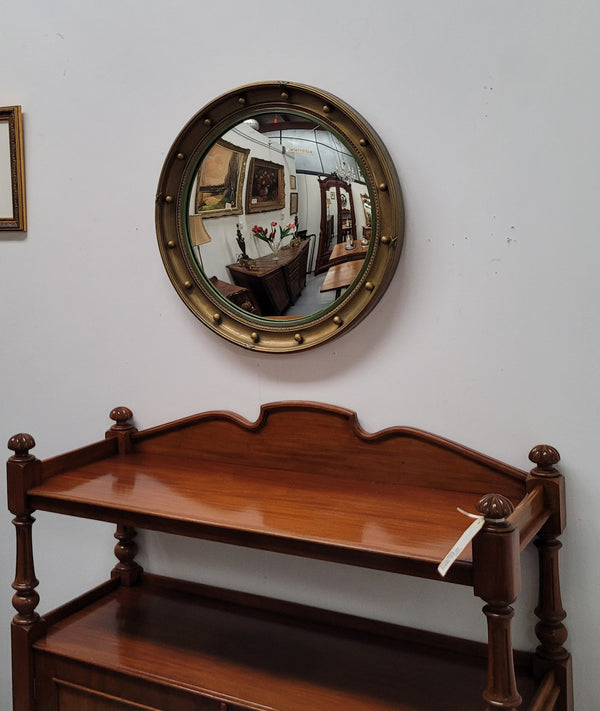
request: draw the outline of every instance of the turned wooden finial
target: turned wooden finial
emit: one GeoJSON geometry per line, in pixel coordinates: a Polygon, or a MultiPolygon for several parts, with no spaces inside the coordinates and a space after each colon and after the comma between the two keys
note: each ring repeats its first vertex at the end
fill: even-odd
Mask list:
{"type": "Polygon", "coordinates": [[[506,518],[514,511],[514,507],[511,501],[506,497],[500,494],[495,493],[491,493],[483,496],[479,501],[477,505],[478,512],[486,518],[497,520],[506,518]]]}
{"type": "Polygon", "coordinates": [[[532,448],[529,454],[529,460],[537,466],[530,473],[540,476],[546,476],[555,474],[557,470],[553,467],[560,461],[560,455],[557,449],[547,444],[541,444],[532,448]]]}
{"type": "Polygon", "coordinates": [[[116,424],[111,427],[112,431],[126,430],[131,429],[132,425],[128,422],[133,416],[133,412],[128,408],[124,406],[119,406],[112,409],[109,415],[110,419],[114,420],[116,424]]]}
{"type": "Polygon", "coordinates": [[[119,406],[112,409],[109,415],[110,419],[114,420],[115,424],[111,426],[105,434],[106,438],[116,438],[118,443],[118,451],[122,454],[128,454],[132,449],[132,444],[131,437],[137,430],[129,420],[133,417],[133,412],[127,407],[123,406],[119,406]]]}
{"type": "Polygon", "coordinates": [[[7,447],[15,453],[10,459],[13,460],[25,460],[32,459],[33,455],[29,454],[29,450],[35,446],[35,441],[32,435],[25,433],[20,433],[10,437],[7,447]]]}

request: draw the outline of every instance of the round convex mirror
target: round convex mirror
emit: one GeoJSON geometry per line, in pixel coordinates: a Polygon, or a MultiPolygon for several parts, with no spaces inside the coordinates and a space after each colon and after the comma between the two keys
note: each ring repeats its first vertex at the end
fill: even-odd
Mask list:
{"type": "Polygon", "coordinates": [[[155,205],[159,247],[168,275],[183,301],[204,324],[226,339],[246,348],[269,352],[293,352],[321,344],[356,325],[380,299],[392,277],[400,255],[403,236],[403,207],[398,177],[383,144],[368,124],[342,101],[320,90],[286,82],[269,82],[244,86],[216,99],[195,115],[180,133],[167,156],[160,179],[155,205]]]}

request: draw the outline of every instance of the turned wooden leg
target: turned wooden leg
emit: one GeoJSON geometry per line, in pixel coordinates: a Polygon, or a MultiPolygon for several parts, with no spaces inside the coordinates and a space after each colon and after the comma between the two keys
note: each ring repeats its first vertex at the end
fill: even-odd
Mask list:
{"type": "Polygon", "coordinates": [[[12,520],[16,528],[16,557],[17,561],[15,579],[12,586],[15,591],[12,600],[13,606],[17,612],[13,619],[13,623],[17,625],[30,625],[38,620],[39,616],[35,609],[39,602],[39,596],[35,589],[38,585],[38,581],[35,576],[34,568],[32,538],[32,526],[35,520],[31,514],[27,513],[18,515],[12,520]]]}
{"type": "Polygon", "coordinates": [[[35,589],[38,584],[34,571],[32,540],[32,526],[35,519],[29,514],[16,515],[12,523],[16,526],[17,546],[16,558],[17,562],[15,579],[12,586],[15,591],[11,602],[17,613],[13,618],[11,628],[13,694],[13,711],[33,711],[34,693],[33,663],[30,645],[40,636],[35,627],[39,625],[40,618],[35,609],[39,602],[39,595],[35,589]]]}
{"type": "Polygon", "coordinates": [[[536,649],[537,665],[541,673],[552,667],[561,691],[556,707],[557,711],[571,711],[573,707],[570,654],[564,647],[568,633],[563,621],[566,617],[561,598],[558,557],[561,544],[555,535],[541,533],[535,541],[539,557],[539,598],[535,613],[540,620],[535,627],[536,634],[541,644],[536,649]]]}
{"type": "Polygon", "coordinates": [[[511,632],[511,623],[514,612],[511,604],[517,597],[520,587],[519,543],[517,530],[506,518],[513,510],[512,502],[499,494],[488,494],[479,501],[478,510],[485,518],[484,526],[473,540],[474,593],[487,603],[483,609],[487,619],[488,635],[488,676],[487,687],[483,695],[487,711],[512,711],[519,708],[522,700],[517,688],[514,665],[511,632]]]}
{"type": "Polygon", "coordinates": [[[560,455],[553,446],[542,444],[533,448],[528,457],[536,465],[531,471],[531,475],[536,484],[543,484],[545,499],[551,511],[551,515],[534,542],[538,550],[539,566],[539,596],[535,614],[540,619],[536,627],[536,634],[540,642],[536,650],[535,661],[536,675],[540,678],[551,670],[554,675],[554,681],[560,691],[554,711],[573,711],[574,706],[572,682],[571,656],[564,646],[567,639],[567,630],[562,621],[567,617],[562,605],[559,569],[559,552],[562,547],[558,537],[566,525],[564,479],[555,466],[560,460],[560,455]]]}
{"type": "Polygon", "coordinates": [[[511,624],[515,609],[508,605],[500,607],[488,604],[483,607],[483,611],[487,618],[488,632],[488,685],[483,697],[486,702],[493,703],[493,707],[487,706],[488,711],[499,708],[506,709],[517,709],[521,703],[521,697],[517,689],[513,659],[511,624]]]}
{"type": "Polygon", "coordinates": [[[44,624],[36,611],[40,595],[35,591],[38,584],[34,569],[32,530],[34,519],[27,498],[27,490],[39,482],[40,474],[40,462],[28,452],[35,444],[33,437],[27,434],[17,434],[9,440],[8,447],[15,452],[7,461],[8,500],[9,508],[16,517],[12,520],[16,530],[16,573],[12,586],[15,592],[11,601],[16,612],[11,624],[12,676],[13,684],[13,711],[34,711],[34,684],[32,650],[32,644],[43,634],[44,624]]]}
{"type": "Polygon", "coordinates": [[[536,626],[536,633],[541,643],[536,650],[538,655],[543,659],[553,661],[565,659],[569,654],[564,647],[568,634],[566,627],[562,622],[567,616],[562,606],[558,565],[558,552],[562,545],[554,534],[541,534],[535,541],[539,556],[539,602],[534,612],[540,621],[536,626]]]}
{"type": "Polygon", "coordinates": [[[126,525],[118,524],[114,536],[118,541],[114,549],[115,555],[120,562],[114,568],[111,573],[111,577],[119,577],[123,586],[133,586],[139,582],[143,571],[142,567],[134,560],[138,551],[138,547],[134,539],[137,534],[135,528],[126,525]]]}

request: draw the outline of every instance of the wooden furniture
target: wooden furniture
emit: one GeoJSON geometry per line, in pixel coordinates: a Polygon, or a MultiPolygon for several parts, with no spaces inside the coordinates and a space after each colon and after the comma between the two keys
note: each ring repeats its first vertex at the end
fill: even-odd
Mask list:
{"type": "Polygon", "coordinates": [[[330,262],[337,262],[340,260],[348,261],[349,260],[359,260],[364,258],[369,248],[369,245],[363,245],[360,241],[355,240],[353,249],[347,250],[345,242],[336,244],[333,248],[330,255],[330,262]]]}
{"type": "Polygon", "coordinates": [[[371,435],[361,429],[354,413],[337,407],[301,402],[265,404],[256,423],[227,412],[205,413],[139,432],[129,423],[132,413],[123,406],[110,412],[115,423],[100,442],[40,462],[31,453],[34,438],[24,433],[9,440],[8,499],[17,533],[17,560],[12,631],[14,711],[248,711],[455,711],[520,708],[524,711],[573,711],[571,673],[558,571],[558,537],[565,525],[564,480],[555,468],[560,456],[551,446],[536,446],[529,455],[535,465],[530,474],[438,437],[414,429],[393,427],[371,435]],[[142,528],[461,584],[483,599],[489,640],[487,645],[313,608],[146,574],[136,562],[135,526],[142,528]],[[32,515],[36,509],[116,523],[116,565],[107,583],[43,616],[39,616],[32,548],[32,515]],[[520,550],[534,542],[539,551],[538,649],[534,652],[513,653],[511,639],[512,606],[520,587],[520,550]],[[483,527],[442,579],[436,568],[469,523],[457,507],[483,516],[483,527]]]}
{"type": "Polygon", "coordinates": [[[363,260],[354,260],[337,264],[329,268],[319,292],[336,291],[336,299],[341,295],[342,289],[347,288],[354,281],[363,265],[363,260]]]}
{"type": "Polygon", "coordinates": [[[257,315],[261,314],[260,309],[251,290],[244,287],[240,287],[218,279],[215,275],[209,279],[217,290],[230,301],[244,310],[257,315]]]}
{"type": "Polygon", "coordinates": [[[314,254],[316,239],[316,234],[307,234],[307,229],[297,230],[296,235],[297,238],[303,240],[308,240],[310,244],[309,248],[307,264],[307,274],[313,270],[312,265],[314,254]]]}
{"type": "Polygon", "coordinates": [[[333,173],[323,178],[319,178],[321,201],[321,211],[320,230],[314,274],[320,274],[328,268],[331,250],[336,243],[344,242],[348,233],[354,241],[357,236],[353,197],[351,184],[339,178],[337,174],[333,173]],[[328,210],[329,191],[334,190],[335,198],[333,202],[334,215],[328,210]]]}
{"type": "Polygon", "coordinates": [[[307,263],[309,246],[309,241],[305,240],[296,246],[288,246],[281,249],[276,260],[272,255],[263,256],[255,260],[256,268],[250,269],[243,267],[236,263],[227,265],[228,270],[234,282],[239,286],[247,288],[254,294],[263,316],[275,316],[283,314],[287,308],[297,300],[303,289],[306,282],[307,263]]]}

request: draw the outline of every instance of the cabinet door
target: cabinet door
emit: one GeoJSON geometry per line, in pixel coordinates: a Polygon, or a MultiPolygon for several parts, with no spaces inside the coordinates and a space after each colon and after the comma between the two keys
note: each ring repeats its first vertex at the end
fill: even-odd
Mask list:
{"type": "Polygon", "coordinates": [[[308,243],[305,243],[293,261],[284,267],[284,271],[286,283],[291,303],[295,303],[304,288],[306,281],[307,262],[308,250],[308,243]]]}
{"type": "Polygon", "coordinates": [[[212,697],[195,695],[189,697],[186,702],[182,702],[178,692],[174,692],[173,697],[167,704],[160,707],[150,706],[125,699],[72,683],[59,680],[54,680],[57,690],[57,711],[173,711],[180,708],[187,709],[191,703],[195,711],[256,711],[259,707],[252,707],[212,697]]]}
{"type": "Polygon", "coordinates": [[[251,703],[242,702],[209,692],[188,690],[180,687],[175,681],[174,685],[154,683],[146,679],[127,674],[117,673],[88,664],[46,654],[36,654],[36,688],[35,711],[265,711],[265,707],[251,703]]]}
{"type": "Polygon", "coordinates": [[[278,270],[265,275],[261,280],[261,285],[265,298],[270,304],[270,313],[267,315],[280,315],[287,309],[290,304],[289,294],[286,285],[284,273],[282,269],[278,270]]]}
{"type": "Polygon", "coordinates": [[[128,701],[84,687],[57,680],[57,689],[58,711],[167,711],[128,701]]]}

